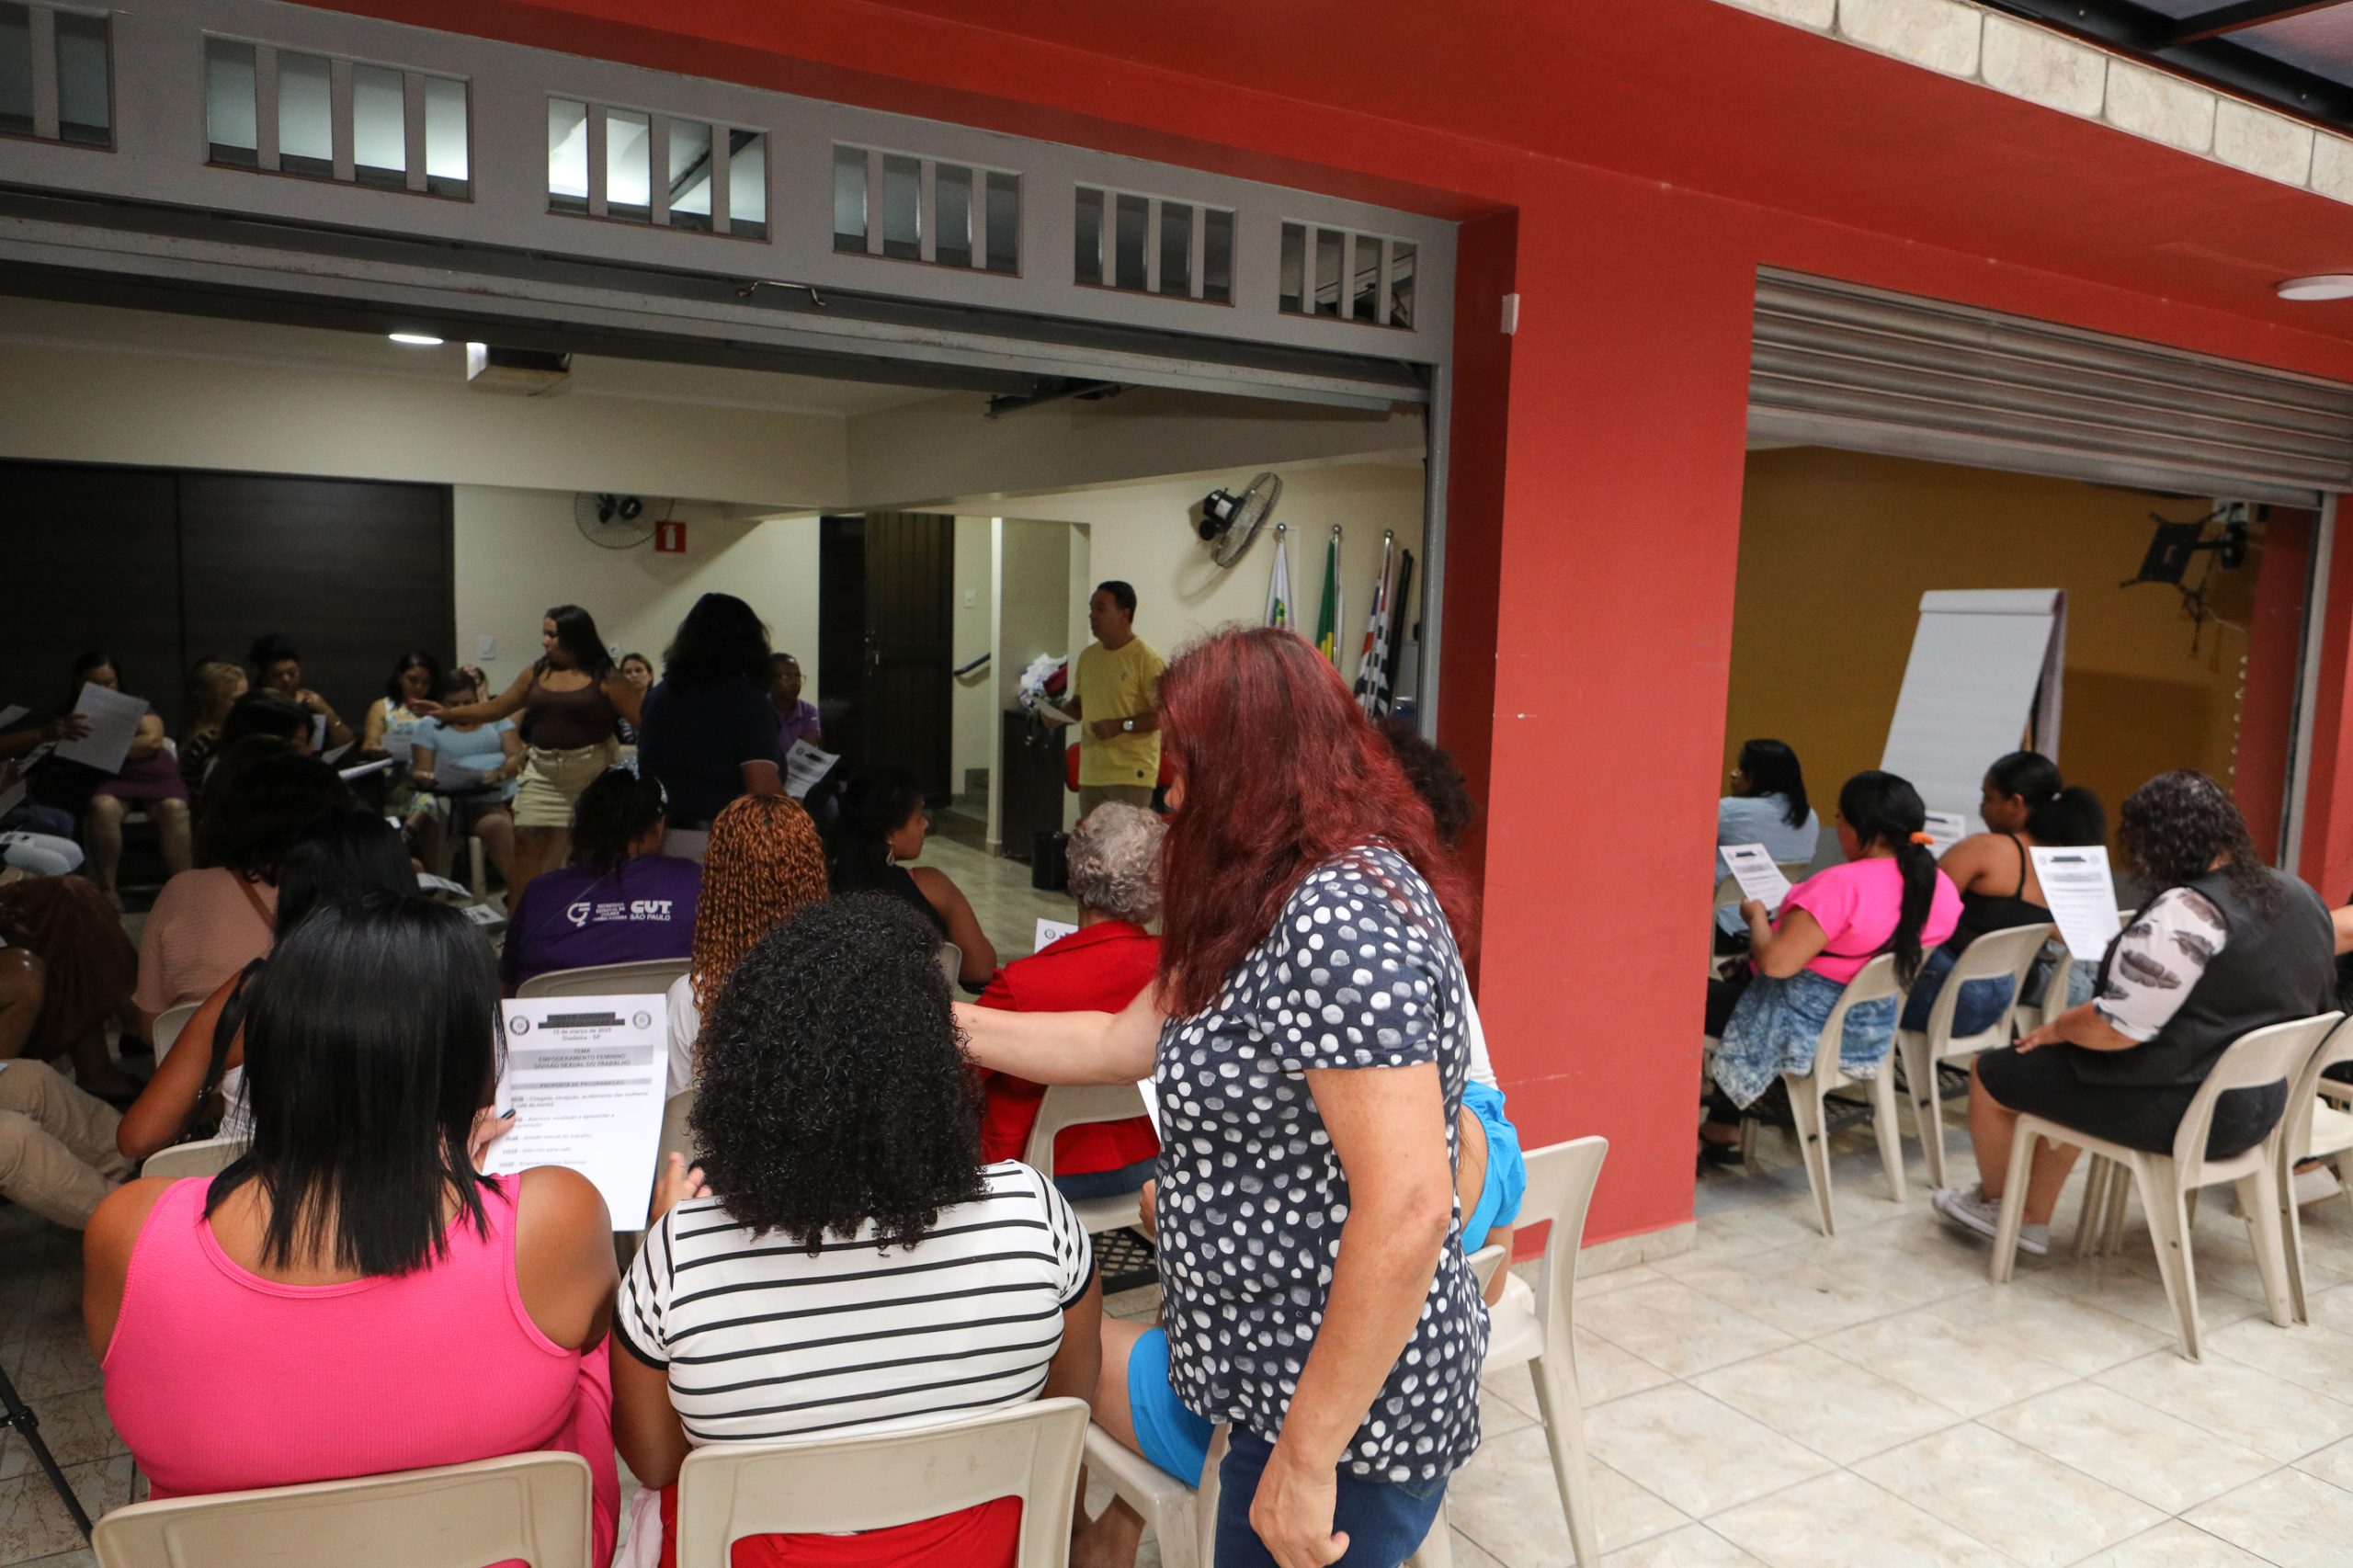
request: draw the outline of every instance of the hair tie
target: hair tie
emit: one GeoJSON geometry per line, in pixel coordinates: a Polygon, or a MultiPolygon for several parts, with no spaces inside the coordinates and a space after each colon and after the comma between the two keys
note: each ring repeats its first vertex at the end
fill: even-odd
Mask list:
{"type": "Polygon", "coordinates": [[[1909,835],[1909,843],[1924,846],[1933,846],[1936,842],[1934,835],[1923,831],[1914,833],[1909,835]]]}

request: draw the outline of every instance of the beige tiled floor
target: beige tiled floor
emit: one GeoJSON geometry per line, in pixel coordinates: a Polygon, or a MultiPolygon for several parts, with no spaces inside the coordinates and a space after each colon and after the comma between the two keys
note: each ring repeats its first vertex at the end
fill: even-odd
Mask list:
{"type": "MultiPolygon", "coordinates": [[[[2137,1219],[2121,1255],[2097,1263],[2022,1260],[2014,1284],[1989,1286],[1982,1244],[1948,1233],[1930,1212],[1916,1156],[1904,1205],[1889,1203],[1866,1132],[1847,1130],[1836,1165],[1839,1235],[1817,1235],[1803,1179],[1779,1134],[1762,1133],[1756,1169],[1704,1179],[1691,1250],[1582,1282],[1575,1335],[1603,1551],[1611,1568],[1907,1568],[1914,1564],[2111,1568],[2319,1568],[2353,1562],[2353,1203],[2341,1199],[2306,1212],[2313,1324],[2284,1330],[2268,1322],[2243,1229],[2216,1203],[2202,1205],[2195,1237],[2208,1354],[2196,1365],[2176,1354],[2170,1315],[2137,1219]]],[[[0,1365],[39,1410],[49,1442],[93,1513],[131,1495],[131,1465],[108,1422],[78,1320],[78,1238],[0,1208],[0,1365]]],[[[1460,1568],[1552,1568],[1571,1561],[1543,1434],[1525,1372],[1487,1379],[1483,1450],[1453,1482],[1448,1506],[1460,1568]]],[[[18,1437],[0,1436],[0,1565],[91,1563],[18,1437]]],[[[1006,958],[1026,954],[1036,916],[1068,917],[1068,899],[1030,891],[1025,868],[935,839],[925,858],[958,880],[1006,958]]],[[[1122,1315],[1148,1315],[1156,1294],[1147,1290],[1110,1303],[1122,1315]]],[[[1958,1180],[1973,1174],[1959,1128],[1947,1140],[1958,1180]]],[[[2074,1227],[2072,1201],[2053,1226],[2063,1248],[2074,1227]]]]}

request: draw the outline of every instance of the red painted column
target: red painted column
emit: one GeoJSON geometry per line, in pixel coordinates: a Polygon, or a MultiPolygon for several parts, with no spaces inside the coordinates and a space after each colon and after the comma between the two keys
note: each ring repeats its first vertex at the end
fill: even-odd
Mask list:
{"type": "MultiPolygon", "coordinates": [[[[1520,330],[1510,348],[1486,823],[1482,1013],[1515,1119],[1529,1147],[1597,1131],[1612,1143],[1587,1231],[1590,1242],[1671,1226],[1691,1218],[1703,994],[1700,959],[1733,619],[1754,286],[1753,261],[1687,199],[1648,187],[1563,177],[1560,188],[1532,187],[1517,223],[1520,330]]],[[[1476,656],[1467,615],[1447,629],[1449,662],[1476,656]]],[[[1478,354],[1475,319],[1457,352],[1478,354]]],[[[1481,482],[1458,471],[1458,493],[1481,482]]]]}
{"type": "Polygon", "coordinates": [[[2249,630],[2234,756],[2233,790],[2257,846],[2268,859],[2278,858],[2286,790],[2288,751],[2300,661],[2304,600],[2315,517],[2310,511],[2273,506],[2267,520],[2249,630]]]}
{"type": "Polygon", "coordinates": [[[2334,905],[2353,889],[2353,800],[2346,797],[2353,788],[2353,689],[2348,689],[2347,670],[2353,650],[2353,553],[2340,531],[2333,546],[2324,616],[2312,750],[2299,873],[2334,905]]]}

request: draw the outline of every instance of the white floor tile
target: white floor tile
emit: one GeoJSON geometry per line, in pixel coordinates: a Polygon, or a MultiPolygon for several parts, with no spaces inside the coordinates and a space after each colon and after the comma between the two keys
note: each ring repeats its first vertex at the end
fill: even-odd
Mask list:
{"type": "MultiPolygon", "coordinates": [[[[1448,1510],[1453,1527],[1510,1568],[1568,1562],[1569,1538],[1545,1437],[1542,1429],[1529,1426],[1486,1444],[1449,1483],[1448,1510]]],[[[1688,1523],[1686,1515],[1604,1462],[1591,1465],[1598,1514],[1596,1530],[1605,1551],[1642,1540],[1688,1523]]]]}
{"type": "Polygon", "coordinates": [[[2353,1392],[2353,1336],[2315,1324],[2284,1329],[2259,1316],[2231,1324],[2207,1335],[2204,1346],[2209,1358],[2218,1356],[2262,1369],[2299,1386],[2332,1391],[2353,1392]]]}
{"type": "Polygon", "coordinates": [[[2176,1514],[2269,1472],[2277,1464],[2270,1458],[2097,1384],[2084,1381],[2040,1395],[1982,1417],[1984,1425],[2169,1514],[2176,1514]]]}
{"type": "Polygon", "coordinates": [[[1597,1407],[1587,1413],[1587,1449],[1596,1457],[1694,1517],[1703,1517],[1834,1469],[1828,1460],[1688,1385],[1669,1385],[1597,1407]]]}
{"type": "Polygon", "coordinates": [[[1852,1471],[1841,1471],[1798,1485],[1712,1517],[1708,1527],[1774,1568],[2007,1568],[2003,1556],[1852,1471]]]}
{"type": "Polygon", "coordinates": [[[2266,1568],[2265,1561],[2181,1520],[2176,1518],[2082,1562],[2076,1568],[2266,1568]]]}
{"type": "Polygon", "coordinates": [[[2184,1517],[2188,1522],[2281,1568],[2343,1568],[2353,1540],[2353,1494],[2299,1470],[2281,1470],[2199,1507],[2184,1517]]]}
{"type": "Polygon", "coordinates": [[[1957,1423],[1962,1418],[1951,1410],[1811,1345],[1801,1345],[1723,1368],[1691,1380],[1692,1385],[1790,1438],[1839,1463],[1847,1464],[1957,1423]]]}
{"type": "Polygon", "coordinates": [[[1963,1415],[1976,1415],[2075,1381],[2072,1374],[2025,1351],[1997,1333],[1973,1322],[1956,1322],[1924,1307],[1829,1335],[1818,1342],[1823,1349],[1963,1415]]]}
{"type": "Polygon", "coordinates": [[[1759,1560],[1702,1525],[1689,1525],[1637,1545],[1605,1554],[1605,1568],[1762,1568],[1759,1560]]]}
{"type": "Polygon", "coordinates": [[[1579,1324],[1610,1343],[1677,1376],[1686,1376],[1789,1345],[1793,1336],[1670,1278],[1608,1295],[1580,1306],[1579,1324]]]}
{"type": "Polygon", "coordinates": [[[1938,1301],[1931,1310],[1949,1321],[1971,1323],[2009,1341],[2024,1351],[2078,1376],[2087,1376],[2174,1343],[2174,1336],[2113,1313],[2095,1302],[2050,1290],[2043,1281],[2018,1279],[2005,1286],[1982,1285],[1974,1290],[1938,1301]]]}
{"type": "Polygon", "coordinates": [[[2353,1435],[2353,1405],[2218,1355],[2209,1355],[2202,1363],[2188,1363],[2169,1347],[2100,1373],[2092,1381],[2283,1463],[2353,1435]]]}
{"type": "Polygon", "coordinates": [[[1835,1269],[1803,1256],[1801,1250],[1779,1249],[1746,1257],[1725,1260],[1684,1270],[1675,1277],[1683,1284],[1802,1341],[1906,1309],[1906,1302],[1865,1282],[1854,1270],[1835,1269]]]}
{"type": "Polygon", "coordinates": [[[2059,1568],[2162,1523],[2165,1514],[2111,1486],[2052,1460],[2009,1437],[1973,1423],[1954,1427],[1875,1457],[1855,1467],[1859,1474],[2028,1568],[2059,1568]]]}

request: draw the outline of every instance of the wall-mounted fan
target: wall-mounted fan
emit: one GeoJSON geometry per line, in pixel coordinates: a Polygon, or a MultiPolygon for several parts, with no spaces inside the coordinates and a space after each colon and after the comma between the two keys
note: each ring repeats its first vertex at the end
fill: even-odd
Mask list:
{"type": "Polygon", "coordinates": [[[1200,503],[1201,519],[1197,527],[1200,538],[1209,545],[1213,561],[1222,568],[1230,568],[1240,560],[1271,515],[1282,491],[1282,481],[1273,472],[1262,472],[1237,496],[1222,489],[1213,491],[1200,503]]]}
{"type": "Polygon", "coordinates": [[[646,497],[615,493],[580,493],[575,495],[574,515],[576,528],[590,543],[608,550],[626,550],[644,544],[653,538],[657,525],[669,517],[673,501],[669,498],[646,497]]]}

